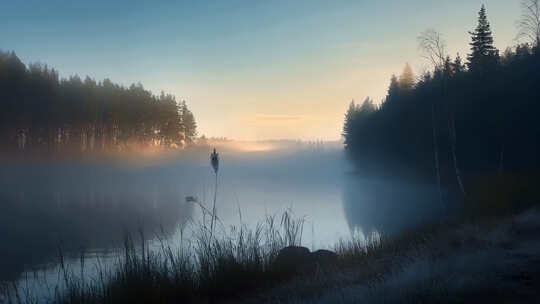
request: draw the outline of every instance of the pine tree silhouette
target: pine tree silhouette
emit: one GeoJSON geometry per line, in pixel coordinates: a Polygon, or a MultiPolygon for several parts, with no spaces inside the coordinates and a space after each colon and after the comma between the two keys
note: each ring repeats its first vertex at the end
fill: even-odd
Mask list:
{"type": "Polygon", "coordinates": [[[486,10],[484,5],[482,5],[478,19],[478,24],[476,28],[473,32],[469,32],[471,36],[472,41],[470,44],[471,48],[471,52],[468,56],[468,69],[474,72],[479,71],[483,71],[495,62],[498,56],[498,50],[493,45],[494,40],[492,34],[489,22],[487,18],[486,10]]]}

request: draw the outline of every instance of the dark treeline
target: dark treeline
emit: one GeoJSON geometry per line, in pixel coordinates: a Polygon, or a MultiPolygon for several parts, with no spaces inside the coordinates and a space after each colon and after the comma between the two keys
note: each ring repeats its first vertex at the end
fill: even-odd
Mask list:
{"type": "Polygon", "coordinates": [[[418,38],[427,58],[432,60],[435,69],[416,78],[408,64],[400,77],[392,76],[387,96],[380,105],[375,105],[369,97],[360,105],[352,103],[346,115],[343,133],[347,152],[363,169],[384,163],[386,172],[402,174],[412,172],[429,180],[452,186],[466,194],[467,184],[477,177],[499,172],[526,174],[537,173],[540,168],[540,81],[540,54],[537,38],[501,53],[493,46],[493,38],[485,10],[482,6],[477,27],[471,34],[471,50],[466,62],[458,55],[454,60],[444,53],[444,43],[437,32],[427,31],[418,38]],[[372,162],[375,158],[384,162],[372,162]]]}
{"type": "Polygon", "coordinates": [[[137,147],[179,147],[192,141],[196,135],[196,123],[193,115],[184,102],[177,102],[174,96],[163,93],[157,96],[144,89],[141,84],[133,85],[127,88],[114,83],[108,79],[98,82],[88,77],[83,80],[78,76],[72,76],[66,79],[60,79],[56,70],[40,64],[31,64],[27,66],[12,52],[0,52],[0,150],[5,154],[23,154],[96,153],[126,150],[137,147]]]}

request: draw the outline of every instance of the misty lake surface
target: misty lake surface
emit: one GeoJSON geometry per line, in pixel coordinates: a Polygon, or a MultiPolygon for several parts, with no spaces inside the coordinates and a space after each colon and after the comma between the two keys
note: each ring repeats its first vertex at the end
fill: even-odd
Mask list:
{"type": "MultiPolygon", "coordinates": [[[[202,221],[201,205],[211,210],[214,192],[214,174],[209,161],[210,147],[203,147],[161,160],[128,158],[120,162],[63,162],[56,164],[4,164],[1,172],[0,249],[0,280],[14,280],[37,281],[35,276],[57,277],[59,247],[70,264],[76,266],[83,251],[86,265],[102,263],[117,256],[127,232],[155,242],[158,235],[173,243],[179,243],[180,238],[185,236],[186,227],[202,221]]],[[[216,206],[222,229],[242,224],[253,227],[270,215],[280,215],[289,209],[296,217],[305,219],[301,243],[311,249],[330,248],[340,239],[350,238],[353,232],[393,234],[439,215],[444,211],[438,203],[435,187],[409,181],[370,176],[355,171],[346,158],[341,144],[310,144],[290,142],[287,143],[257,143],[218,147],[220,158],[219,179],[216,206]]]]}

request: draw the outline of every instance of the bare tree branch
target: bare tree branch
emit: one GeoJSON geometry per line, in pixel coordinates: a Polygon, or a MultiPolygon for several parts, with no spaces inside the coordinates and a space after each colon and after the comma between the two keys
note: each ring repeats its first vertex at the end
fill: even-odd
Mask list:
{"type": "Polygon", "coordinates": [[[447,55],[446,52],[446,44],[442,38],[442,35],[434,29],[428,29],[421,33],[417,38],[421,52],[421,56],[431,62],[431,63],[435,69],[441,69],[443,66],[447,55]]]}
{"type": "Polygon", "coordinates": [[[540,45],[540,0],[521,0],[521,6],[522,12],[521,19],[517,23],[519,31],[516,38],[529,40],[533,45],[538,46],[540,45]]]}
{"type": "MultiPolygon", "coordinates": [[[[446,46],[441,34],[433,29],[428,29],[421,33],[417,38],[422,57],[428,60],[433,66],[435,70],[443,68],[446,57],[446,46]]],[[[435,103],[433,100],[431,107],[431,122],[432,126],[434,162],[439,195],[440,204],[444,205],[442,193],[440,167],[438,139],[436,124],[435,103]]]]}

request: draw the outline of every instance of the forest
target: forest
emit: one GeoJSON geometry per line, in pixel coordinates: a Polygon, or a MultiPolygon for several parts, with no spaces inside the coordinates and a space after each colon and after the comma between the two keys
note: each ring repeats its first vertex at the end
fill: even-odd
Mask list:
{"type": "Polygon", "coordinates": [[[57,71],[39,63],[32,63],[27,66],[20,60],[14,52],[0,52],[0,154],[12,156],[45,156],[89,154],[135,150],[143,148],[154,148],[161,149],[180,148],[192,142],[196,135],[196,124],[194,116],[184,101],[178,102],[174,96],[163,92],[156,96],[140,84],[136,84],[126,87],[113,83],[109,78],[99,82],[89,77],[82,79],[77,75],[66,78],[60,78],[57,71]]]}
{"type": "Polygon", "coordinates": [[[347,154],[354,160],[360,169],[382,169],[390,174],[421,176],[431,182],[458,190],[463,196],[467,196],[467,186],[479,177],[495,174],[529,176],[536,176],[540,167],[540,125],[537,120],[540,115],[540,59],[538,26],[523,28],[525,34],[529,33],[529,41],[507,49],[502,53],[493,46],[494,41],[485,7],[479,11],[478,26],[471,33],[470,52],[465,61],[459,54],[453,59],[446,53],[445,44],[441,34],[433,30],[427,30],[418,37],[419,48],[434,68],[416,77],[408,63],[400,76],[392,76],[386,98],[378,105],[368,98],[361,104],[351,103],[345,117],[343,132],[347,154]],[[376,158],[384,162],[373,162],[376,158]]]}

